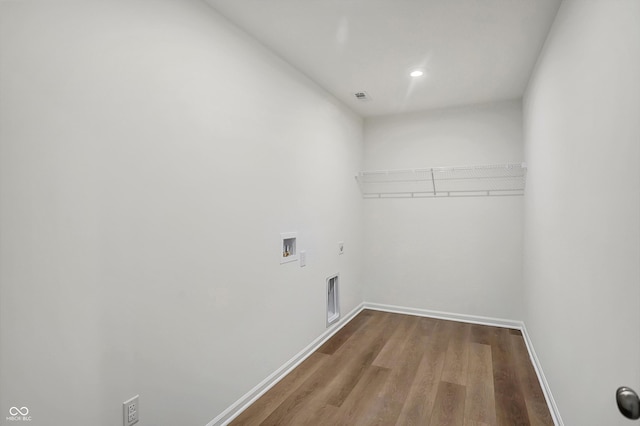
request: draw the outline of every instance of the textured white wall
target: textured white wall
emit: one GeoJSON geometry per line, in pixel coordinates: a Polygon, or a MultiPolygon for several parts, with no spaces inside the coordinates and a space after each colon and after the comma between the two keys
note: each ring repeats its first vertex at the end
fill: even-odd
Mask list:
{"type": "Polygon", "coordinates": [[[628,385],[640,390],[640,170],[640,5],[637,0],[564,0],[528,88],[525,100],[525,157],[529,167],[525,206],[525,252],[524,274],[527,327],[565,424],[593,426],[630,424],[617,412],[614,395],[617,386],[628,385]]]}
{"type": "Polygon", "coordinates": [[[353,178],[362,161],[362,121],[321,89],[232,26],[201,1],[127,0],[103,2],[68,1],[0,2],[0,128],[1,218],[0,275],[1,416],[12,406],[30,408],[34,426],[121,425],[121,402],[140,392],[142,425],[204,425],[325,330],[325,277],[340,272],[342,312],[348,312],[362,301],[360,270],[362,200],[353,178]],[[279,263],[279,236],[285,231],[298,231],[300,248],[308,251],[308,267],[279,263]],[[337,256],[337,241],[345,241],[345,255],[337,256]]]}
{"type": "MultiPolygon", "coordinates": [[[[522,197],[476,197],[441,199],[365,199],[365,255],[364,259],[365,301],[458,313],[510,319],[522,319],[521,281],[522,251],[522,197]]],[[[521,162],[523,154],[522,133],[522,110],[520,101],[506,101],[496,103],[365,120],[365,166],[367,170],[491,164],[521,162]]]]}

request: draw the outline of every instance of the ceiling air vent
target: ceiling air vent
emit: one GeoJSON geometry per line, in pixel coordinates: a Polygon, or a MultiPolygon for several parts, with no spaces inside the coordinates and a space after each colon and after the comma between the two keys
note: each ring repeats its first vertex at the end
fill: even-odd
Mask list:
{"type": "Polygon", "coordinates": [[[362,91],[360,92],[358,92],[354,93],[355,98],[359,100],[360,101],[368,101],[372,99],[370,97],[366,92],[362,91]]]}

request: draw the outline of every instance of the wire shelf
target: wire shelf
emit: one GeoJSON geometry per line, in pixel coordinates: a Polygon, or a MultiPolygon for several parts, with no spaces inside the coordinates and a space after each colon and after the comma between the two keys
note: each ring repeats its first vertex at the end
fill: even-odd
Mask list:
{"type": "Polygon", "coordinates": [[[515,164],[487,165],[455,167],[440,167],[416,169],[368,171],[361,171],[356,177],[364,198],[405,198],[481,196],[515,196],[524,194],[526,174],[526,168],[524,164],[515,164]]]}

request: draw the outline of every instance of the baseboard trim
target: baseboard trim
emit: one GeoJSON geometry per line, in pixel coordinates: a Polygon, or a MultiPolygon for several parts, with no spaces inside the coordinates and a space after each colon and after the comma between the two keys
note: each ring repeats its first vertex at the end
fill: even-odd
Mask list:
{"type": "Polygon", "coordinates": [[[376,303],[364,302],[364,309],[368,309],[419,316],[469,323],[483,325],[494,326],[521,330],[524,324],[520,321],[496,318],[453,313],[438,311],[424,309],[382,304],[376,303]]]}
{"type": "Polygon", "coordinates": [[[535,370],[541,387],[555,425],[558,426],[564,426],[564,424],[559,411],[552,394],[549,385],[543,372],[541,364],[536,353],[531,339],[527,331],[525,324],[523,323],[521,331],[530,356],[530,358],[535,370]]]}
{"type": "Polygon", "coordinates": [[[446,312],[423,309],[367,302],[363,302],[340,320],[337,324],[327,330],[292,358],[239,399],[205,426],[226,426],[265,393],[274,386],[356,316],[360,312],[365,309],[419,316],[483,325],[493,326],[520,330],[522,334],[533,366],[542,389],[553,420],[556,426],[564,426],[561,417],[531,340],[524,323],[521,321],[446,312]]]}
{"type": "Polygon", "coordinates": [[[288,361],[253,388],[206,425],[207,426],[226,426],[265,393],[275,385],[319,348],[330,338],[342,328],[364,309],[364,303],[361,303],[338,322],[328,329],[288,361]]]}

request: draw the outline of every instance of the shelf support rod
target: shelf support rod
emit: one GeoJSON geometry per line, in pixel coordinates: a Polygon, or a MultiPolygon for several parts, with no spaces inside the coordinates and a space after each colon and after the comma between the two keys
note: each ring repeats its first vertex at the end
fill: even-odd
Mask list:
{"type": "Polygon", "coordinates": [[[434,175],[433,168],[431,168],[431,176],[433,188],[433,195],[436,196],[436,189],[434,175]]]}

